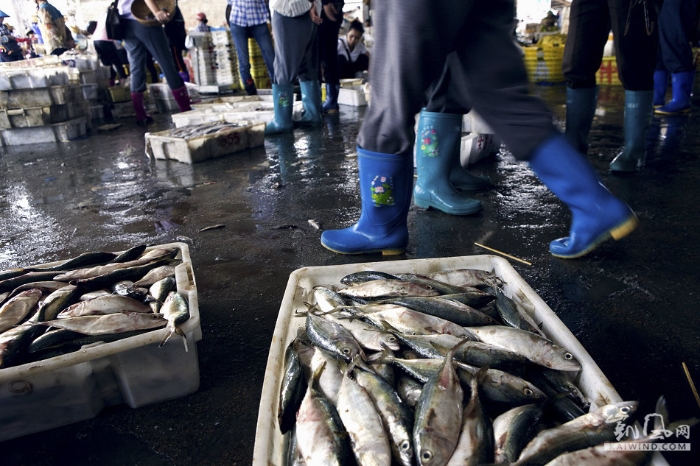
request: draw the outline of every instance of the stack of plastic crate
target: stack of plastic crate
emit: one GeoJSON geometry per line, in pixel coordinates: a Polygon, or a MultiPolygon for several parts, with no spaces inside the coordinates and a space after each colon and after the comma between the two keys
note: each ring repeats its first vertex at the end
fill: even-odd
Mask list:
{"type": "Polygon", "coordinates": [[[216,81],[218,85],[230,85],[234,87],[240,87],[240,82],[238,76],[237,58],[230,34],[228,30],[211,31],[211,33],[216,63],[216,81]]]}
{"type": "Polygon", "coordinates": [[[249,58],[251,66],[251,74],[255,83],[257,88],[262,89],[267,88],[271,88],[271,78],[269,74],[263,58],[262,52],[257,43],[254,39],[249,38],[248,42],[249,54],[249,58]]]}
{"type": "Polygon", "coordinates": [[[535,46],[525,47],[523,48],[525,55],[524,59],[529,80],[538,84],[555,84],[565,82],[562,70],[562,66],[565,42],[566,36],[561,34],[545,35],[540,40],[535,46]]]}
{"type": "Polygon", "coordinates": [[[79,83],[71,84],[71,68],[64,66],[59,62],[42,60],[23,60],[15,62],[0,64],[0,94],[0,144],[9,146],[66,141],[84,136],[89,128],[90,119],[85,116],[89,110],[89,103],[79,83]]]}

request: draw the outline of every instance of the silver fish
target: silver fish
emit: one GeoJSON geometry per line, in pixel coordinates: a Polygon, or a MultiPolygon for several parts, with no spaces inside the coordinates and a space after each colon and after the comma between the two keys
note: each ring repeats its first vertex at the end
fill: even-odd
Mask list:
{"type": "Polygon", "coordinates": [[[458,442],[463,413],[463,391],[452,361],[453,353],[459,348],[459,344],[448,353],[440,367],[429,379],[425,384],[420,398],[416,407],[413,437],[417,460],[419,466],[432,466],[445,465],[453,453],[458,442]]]}
{"type": "Polygon", "coordinates": [[[533,438],[524,449],[518,459],[513,465],[545,464],[565,452],[587,448],[608,441],[615,440],[615,431],[618,421],[624,421],[636,411],[638,403],[633,401],[627,401],[604,406],[573,420],[556,427],[542,431],[533,438]]]}
{"type": "Polygon", "coordinates": [[[65,308],[58,314],[58,318],[65,318],[95,315],[102,315],[121,312],[141,312],[150,313],[151,310],[149,306],[132,298],[123,296],[110,294],[79,302],[65,308]]]}
{"type": "Polygon", "coordinates": [[[541,407],[535,404],[525,404],[527,405],[518,406],[503,413],[494,419],[493,424],[494,446],[494,463],[510,463],[515,461],[521,453],[526,444],[531,440],[535,433],[538,424],[543,415],[543,411],[541,407]]]}
{"type": "Polygon", "coordinates": [[[475,466],[491,462],[493,458],[493,428],[490,420],[484,410],[479,397],[479,386],[486,374],[486,368],[482,368],[472,379],[470,384],[471,390],[470,400],[464,410],[460,436],[454,452],[445,466],[475,466]]]}
{"type": "Polygon", "coordinates": [[[317,383],[317,388],[320,393],[334,405],[337,405],[338,394],[343,377],[343,372],[337,358],[324,350],[315,347],[310,363],[312,373],[322,366],[326,367],[319,376],[317,383]]]}
{"type": "Polygon", "coordinates": [[[548,340],[532,333],[522,330],[504,326],[485,326],[481,327],[468,327],[469,331],[476,335],[480,341],[521,354],[533,362],[553,369],[567,371],[576,371],[581,370],[581,366],[572,353],[548,340]]]}
{"type": "MultiPolygon", "coordinates": [[[[102,296],[108,296],[113,294],[108,290],[104,289],[102,290],[97,290],[85,293],[80,296],[79,300],[81,301],[85,301],[93,299],[102,296]]],[[[56,282],[59,283],[61,282],[56,282]]]]}
{"type": "Polygon", "coordinates": [[[442,299],[439,297],[414,297],[394,298],[386,301],[390,303],[404,306],[414,310],[445,319],[455,323],[461,326],[497,325],[499,322],[478,310],[468,305],[449,299],[442,299]]]}
{"type": "Polygon", "coordinates": [[[149,293],[152,298],[149,304],[153,313],[158,313],[168,295],[176,286],[176,280],[172,277],[167,277],[149,286],[149,293]]]}
{"type": "Polygon", "coordinates": [[[285,351],[284,370],[284,375],[281,383],[277,417],[281,434],[285,434],[293,428],[296,418],[296,413],[300,405],[307,388],[303,373],[303,369],[298,354],[294,348],[296,343],[293,340],[287,347],[285,351]]]}
{"type": "Polygon", "coordinates": [[[410,296],[436,296],[440,294],[438,291],[428,286],[411,283],[400,280],[386,279],[379,279],[359,284],[342,289],[338,291],[339,295],[360,298],[380,298],[410,296]]]}
{"type": "Polygon", "coordinates": [[[361,347],[357,342],[349,331],[339,324],[324,318],[308,313],[306,323],[306,330],[309,337],[314,344],[327,351],[338,356],[348,362],[351,361],[359,354],[362,359],[366,359],[364,353],[361,347]]]}
{"type": "Polygon", "coordinates": [[[356,317],[342,313],[342,307],[336,308],[336,312],[331,312],[324,314],[325,317],[341,325],[349,331],[355,339],[364,349],[376,351],[382,351],[383,345],[397,352],[400,349],[397,337],[391,333],[383,330],[374,325],[369,324],[356,317]]]}
{"type": "Polygon", "coordinates": [[[354,374],[358,384],[366,390],[376,407],[388,434],[394,462],[403,466],[413,466],[414,454],[412,443],[413,413],[407,404],[386,381],[375,373],[356,369],[354,374]]]}
{"type": "Polygon", "coordinates": [[[422,393],[423,385],[408,375],[402,375],[398,377],[396,386],[397,391],[402,398],[410,407],[414,408],[418,402],[422,393]]]}
{"type": "Polygon", "coordinates": [[[350,371],[346,370],[338,395],[337,410],[350,439],[350,445],[359,466],[378,466],[391,464],[391,451],[389,439],[379,414],[367,391],[354,380],[350,379],[350,371]]]}
{"type": "Polygon", "coordinates": [[[145,313],[132,312],[128,313],[118,313],[99,316],[85,316],[60,319],[42,322],[42,324],[73,331],[89,335],[99,335],[157,328],[165,326],[168,322],[159,315],[151,313],[145,313]]]}
{"type": "Polygon", "coordinates": [[[314,286],[312,294],[313,300],[320,311],[325,312],[331,311],[339,306],[344,306],[345,302],[342,296],[329,288],[322,286],[314,286]]]}
{"type": "Polygon", "coordinates": [[[5,302],[0,308],[0,334],[20,323],[35,309],[42,295],[41,289],[31,289],[22,292],[5,302]]]}
{"type": "Polygon", "coordinates": [[[180,327],[184,323],[190,318],[189,307],[187,301],[179,292],[171,291],[165,300],[161,309],[161,314],[167,321],[167,326],[168,332],[159,345],[161,348],[173,334],[182,335],[185,348],[188,352],[187,337],[180,327]]]}
{"type": "Polygon", "coordinates": [[[475,341],[476,337],[469,330],[450,321],[409,309],[403,306],[388,304],[370,304],[346,309],[353,311],[355,310],[365,319],[380,328],[385,328],[384,323],[388,323],[393,328],[403,333],[412,334],[424,334],[445,333],[475,341]]]}
{"type": "Polygon", "coordinates": [[[430,278],[458,286],[485,287],[501,286],[504,282],[492,272],[474,269],[456,269],[425,274],[430,278]]]}
{"type": "Polygon", "coordinates": [[[79,299],[81,292],[75,285],[67,285],[51,293],[40,305],[35,315],[29,320],[33,322],[42,322],[56,319],[59,312],[79,299]]]}
{"type": "Polygon", "coordinates": [[[306,466],[341,466],[346,465],[351,454],[344,427],[335,407],[316,390],[316,381],[324,367],[323,365],[313,373],[306,392],[296,416],[296,438],[297,446],[306,466]]]}
{"type": "Polygon", "coordinates": [[[140,279],[133,283],[135,287],[140,287],[149,286],[167,277],[175,277],[175,270],[176,266],[172,265],[165,265],[150,270],[140,279]]]}

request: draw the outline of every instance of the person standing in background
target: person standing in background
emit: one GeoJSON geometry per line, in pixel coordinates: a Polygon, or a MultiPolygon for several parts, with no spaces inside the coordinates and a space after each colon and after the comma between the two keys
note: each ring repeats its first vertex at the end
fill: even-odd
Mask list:
{"type": "Polygon", "coordinates": [[[570,12],[568,34],[566,40],[562,67],[567,86],[566,123],[566,137],[577,149],[585,154],[588,148],[588,136],[595,113],[598,90],[596,74],[602,62],[603,52],[611,30],[613,34],[616,60],[620,80],[625,90],[624,149],[610,162],[610,171],[615,172],[633,172],[642,167],[646,158],[645,137],[652,116],[653,82],[658,42],[657,0],[573,0],[570,12]]]}
{"type": "Polygon", "coordinates": [[[108,39],[104,21],[104,18],[97,21],[91,21],[88,26],[87,31],[92,37],[95,50],[103,65],[110,68],[110,86],[114,85],[117,75],[121,83],[124,83],[128,77],[123,67],[114,41],[108,39]]]}
{"type": "Polygon", "coordinates": [[[271,79],[274,77],[274,66],[275,52],[272,38],[268,24],[270,19],[269,10],[264,0],[228,0],[228,5],[229,16],[227,16],[233,41],[237,53],[239,72],[247,95],[257,95],[257,89],[251,73],[248,42],[249,38],[253,38],[257,43],[262,53],[262,57],[271,79]]]}
{"type": "Polygon", "coordinates": [[[136,116],[137,124],[144,126],[153,121],[152,117],[147,113],[144,104],[144,92],[146,88],[146,77],[145,73],[147,56],[149,52],[158,62],[174,97],[181,111],[187,111],[191,110],[189,95],[185,85],[175,66],[162,25],[171,19],[169,13],[161,10],[153,0],[144,0],[159,25],[149,26],[140,23],[130,11],[134,0],[118,0],[118,6],[119,12],[125,24],[125,34],[124,43],[129,59],[131,75],[131,96],[136,116]]]}
{"type": "Polygon", "coordinates": [[[340,85],[337,42],[341,25],[343,21],[343,17],[342,13],[344,5],[344,1],[324,3],[321,16],[322,22],[318,27],[319,55],[321,71],[326,88],[326,99],[322,106],[323,112],[331,114],[338,113],[339,109],[338,100],[340,85]]]}
{"type": "Polygon", "coordinates": [[[198,22],[193,31],[200,32],[210,32],[211,28],[208,25],[208,20],[206,16],[203,12],[201,12],[197,14],[196,18],[198,22]]]}
{"type": "Polygon", "coordinates": [[[278,134],[292,131],[294,124],[292,120],[293,106],[293,91],[295,79],[299,80],[304,113],[298,123],[302,126],[319,126],[322,122],[321,95],[318,77],[318,58],[317,25],[322,22],[320,15],[322,7],[321,0],[270,0],[270,6],[272,13],[272,26],[275,37],[275,55],[273,85],[274,119],[266,126],[265,134],[278,134]]]}
{"type": "Polygon", "coordinates": [[[690,98],[693,88],[695,73],[695,65],[691,43],[695,38],[700,0],[664,0],[659,15],[659,29],[660,41],[659,58],[656,70],[654,74],[654,113],[665,115],[671,115],[687,113],[690,109],[690,98]],[[667,104],[665,100],[669,73],[671,74],[672,98],[667,104]]]}
{"type": "Polygon", "coordinates": [[[0,10],[0,62],[9,62],[21,60],[23,59],[23,52],[21,47],[4,21],[9,15],[0,10]]]}
{"type": "Polygon", "coordinates": [[[175,64],[182,79],[186,82],[190,81],[190,77],[183,56],[184,53],[187,49],[185,45],[187,34],[184,18],[177,2],[176,4],[172,19],[164,25],[165,32],[175,64]]]}
{"type": "Polygon", "coordinates": [[[57,8],[50,4],[45,0],[35,0],[37,7],[37,12],[38,22],[45,49],[45,54],[60,55],[68,50],[68,32],[63,15],[57,8]]]}

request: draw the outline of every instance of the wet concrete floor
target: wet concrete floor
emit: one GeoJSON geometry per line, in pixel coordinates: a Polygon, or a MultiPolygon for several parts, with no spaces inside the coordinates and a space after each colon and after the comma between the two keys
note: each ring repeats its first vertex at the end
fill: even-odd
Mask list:
{"type": "MultiPolygon", "coordinates": [[[[125,119],[122,127],[110,132],[92,131],[86,139],[60,144],[23,146],[0,149],[0,269],[70,258],[87,251],[118,251],[142,243],[189,242],[197,285],[203,337],[198,346],[201,381],[196,394],[136,409],[124,405],[109,407],[93,419],[0,443],[2,465],[222,465],[251,464],[261,389],[270,342],[289,274],[300,267],[483,254],[489,253],[474,245],[476,241],[533,263],[531,267],[511,260],[513,267],[559,316],[585,347],[623,398],[641,401],[639,413],[652,413],[658,396],[666,396],[672,420],[700,416],[700,411],[681,365],[685,361],[696,384],[700,384],[700,342],[698,245],[700,241],[700,115],[697,105],[690,116],[655,118],[649,132],[650,155],[645,170],[630,176],[612,176],[606,169],[622,144],[623,90],[602,87],[588,158],[609,188],[632,206],[641,220],[639,230],[619,243],[605,245],[586,258],[570,261],[550,257],[547,246],[550,240],[567,234],[570,213],[534,176],[525,164],[516,162],[505,149],[475,166],[472,172],[490,177],[496,188],[472,195],[485,204],[481,214],[458,218],[412,207],[409,215],[410,245],[403,256],[339,256],[320,246],[320,232],[307,222],[314,218],[324,229],[350,225],[359,215],[355,140],[364,110],[343,106],[339,117],[325,120],[322,128],[267,138],[264,147],[193,165],[163,161],[150,162],[144,154],[144,130],[125,119]],[[225,228],[200,231],[221,223],[225,228]]],[[[551,106],[559,123],[563,125],[565,89],[558,87],[533,87],[551,106]]],[[[693,452],[666,455],[673,464],[699,464],[700,429],[690,430],[693,452]]],[[[168,115],[157,115],[151,131],[172,127],[168,115]]]]}

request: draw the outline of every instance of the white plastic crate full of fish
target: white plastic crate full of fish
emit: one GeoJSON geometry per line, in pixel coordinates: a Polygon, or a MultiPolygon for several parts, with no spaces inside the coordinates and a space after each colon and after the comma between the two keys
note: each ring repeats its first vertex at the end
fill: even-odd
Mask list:
{"type": "MultiPolygon", "coordinates": [[[[175,271],[166,271],[169,287],[175,287],[172,297],[177,297],[189,313],[189,318],[173,327],[162,318],[168,313],[161,308],[158,315],[147,305],[142,317],[162,320],[153,327],[139,326],[136,332],[117,333],[112,326],[100,328],[90,341],[59,351],[55,345],[44,350],[46,359],[33,360],[29,353],[30,349],[23,349],[23,355],[14,354],[11,339],[5,331],[0,332],[0,389],[0,441],[6,440],[92,418],[107,406],[122,404],[135,408],[162,401],[178,398],[194,392],[199,388],[199,371],[196,341],[201,340],[201,333],[196,284],[188,247],[185,243],[172,243],[144,248],[138,246],[123,253],[141,249],[141,258],[156,255],[161,251],[169,251],[167,258],[157,259],[159,267],[165,264],[175,271]],[[51,357],[51,350],[60,355],[51,357]],[[170,333],[177,328],[177,335],[170,333]]],[[[119,272],[125,285],[129,280],[138,283],[137,275],[142,275],[142,283],[147,282],[145,275],[154,263],[144,260],[127,272],[119,272]]],[[[93,278],[73,280],[74,285],[63,288],[73,290],[83,284],[89,289],[101,290],[106,283],[100,283],[98,274],[97,281],[93,278]]],[[[5,288],[14,288],[13,279],[4,275],[2,296],[3,306],[10,299],[5,288]]],[[[64,265],[67,261],[31,266],[39,272],[64,265]]],[[[39,305],[39,309],[29,321],[50,324],[37,314],[49,306],[39,305]]],[[[75,313],[86,301],[78,301],[77,295],[70,297],[75,313]]],[[[25,288],[39,287],[38,281],[21,285],[25,288]]],[[[123,297],[116,294],[106,293],[103,298],[123,297]]],[[[142,312],[118,313],[124,316],[142,314],[142,312]]],[[[28,324],[26,318],[23,324],[14,326],[15,329],[28,324]]],[[[44,301],[59,302],[44,296],[44,301]]]]}
{"type": "MultiPolygon", "coordinates": [[[[447,460],[443,462],[437,459],[437,451],[416,447],[417,439],[430,440],[430,434],[424,433],[432,430],[434,426],[422,426],[420,431],[415,425],[407,429],[412,432],[411,440],[396,441],[395,435],[402,435],[391,432],[394,427],[393,421],[388,421],[384,413],[361,416],[355,426],[365,432],[360,433],[353,428],[353,410],[360,409],[362,398],[369,395],[352,394],[355,386],[365,386],[379,413],[381,403],[371,389],[360,380],[360,374],[370,374],[372,369],[367,370],[367,363],[375,367],[370,361],[374,356],[381,355],[381,363],[389,362],[396,363],[398,358],[391,355],[388,345],[384,339],[384,351],[370,350],[367,342],[355,342],[357,353],[363,356],[368,355],[366,362],[362,357],[348,357],[348,351],[354,354],[352,343],[340,344],[331,349],[327,348],[322,333],[319,329],[328,324],[315,322],[319,319],[324,320],[324,314],[334,313],[338,311],[336,298],[340,295],[351,297],[355,286],[346,281],[350,275],[368,271],[398,275],[405,277],[412,275],[419,280],[424,276],[439,272],[460,271],[467,269],[489,272],[498,283],[498,287],[507,301],[520,308],[519,316],[540,328],[531,327],[530,332],[511,328],[510,330],[527,334],[535,340],[535,334],[539,333],[544,337],[531,344],[521,345],[521,350],[511,349],[515,356],[522,356],[529,360],[528,366],[533,368],[533,374],[546,371],[571,375],[562,379],[570,391],[570,395],[578,394],[580,402],[576,403],[581,414],[572,414],[577,410],[573,409],[566,414],[580,422],[591,418],[608,420],[613,416],[620,416],[625,419],[638,405],[633,401],[623,402],[611,384],[585,349],[566,326],[504,258],[488,255],[447,258],[365,263],[335,266],[301,268],[291,274],[285,291],[273,336],[264,380],[259,409],[253,462],[253,466],[286,465],[293,461],[289,447],[292,429],[295,423],[297,427],[307,429],[305,435],[314,428],[308,426],[318,419],[309,408],[316,402],[310,400],[317,397],[316,393],[325,392],[320,379],[327,365],[331,364],[333,373],[337,367],[328,361],[337,359],[328,356],[327,351],[337,350],[338,368],[342,374],[347,363],[353,375],[341,375],[342,381],[335,385],[337,399],[316,403],[316,406],[325,406],[329,402],[337,407],[337,416],[346,426],[340,426],[341,431],[348,431],[349,435],[339,436],[338,444],[343,442],[343,436],[350,447],[346,445],[344,455],[354,456],[363,455],[360,436],[365,436],[364,442],[381,437],[387,437],[387,444],[369,453],[367,457],[381,458],[384,453],[384,461],[380,461],[376,464],[434,464],[430,461],[433,457],[437,464],[446,464],[447,460]],[[298,407],[291,411],[285,409],[289,402],[289,388],[292,377],[289,362],[295,359],[291,354],[296,354],[301,367],[310,363],[311,369],[302,371],[308,375],[301,377],[312,380],[308,384],[314,386],[314,390],[304,388],[304,399],[298,407]],[[379,424],[392,424],[384,432],[367,436],[371,418],[375,415],[379,417],[379,424]],[[529,351],[527,346],[540,346],[543,342],[547,343],[547,359],[535,361],[542,356],[535,351],[529,351]],[[412,459],[401,458],[403,450],[410,447],[414,449],[412,459]],[[303,345],[311,345],[311,353],[315,362],[309,361],[310,355],[301,355],[306,351],[303,345]],[[318,304],[325,300],[326,293],[329,297],[326,306],[331,306],[332,310],[324,309],[318,304]],[[590,414],[584,415],[588,405],[590,403],[590,414]],[[327,354],[317,359],[317,354],[327,354]],[[575,379],[576,385],[575,389],[572,384],[575,379]],[[326,350],[319,353],[318,348],[326,350]],[[354,378],[357,382],[348,382],[354,378]],[[422,459],[417,460],[419,453],[422,459]],[[309,315],[310,308],[314,312],[309,315]],[[290,351],[293,345],[295,351],[290,351]],[[300,346],[294,346],[301,342],[300,346]]],[[[482,398],[493,403],[499,395],[492,392],[494,386],[499,391],[501,383],[506,384],[504,376],[493,377],[498,372],[491,367],[482,369],[465,366],[463,371],[455,356],[455,373],[472,372],[464,378],[470,379],[471,383],[461,382],[464,387],[464,396],[463,405],[466,411],[476,398],[468,393],[479,393],[475,400],[482,398]],[[495,383],[485,383],[490,376],[499,381],[495,383]]],[[[464,339],[465,343],[486,344],[491,337],[486,334],[498,335],[504,330],[508,332],[508,327],[491,324],[477,323],[469,325],[462,323],[455,329],[434,332],[460,340],[457,336],[460,331],[465,332],[464,339]],[[475,335],[480,337],[473,342],[469,342],[475,335]]],[[[545,397],[544,391],[554,401],[570,397],[553,396],[550,391],[553,386],[546,387],[539,381],[533,385],[526,380],[517,378],[516,384],[522,384],[526,389],[513,393],[507,402],[513,402],[517,396],[524,396],[532,401],[517,401],[514,406],[537,406],[545,397]],[[542,387],[541,392],[536,386],[542,387]]],[[[413,333],[413,329],[401,330],[409,315],[401,315],[389,323],[389,318],[375,317],[382,323],[384,336],[395,336],[393,343],[400,342],[402,348],[410,340],[420,340],[421,332],[413,333]]],[[[416,426],[421,422],[430,423],[431,418],[442,420],[450,416],[449,412],[434,416],[419,414],[419,410],[426,410],[425,397],[421,396],[413,402],[416,410],[415,419],[416,426]]],[[[534,445],[528,445],[528,458],[536,462],[541,460],[552,452],[538,449],[538,442],[533,441],[534,445]]],[[[446,379],[447,364],[440,362],[442,369],[438,370],[443,376],[428,375],[422,390],[428,392],[428,386],[439,378],[442,385],[446,379]]],[[[582,434],[581,438],[606,438],[611,441],[612,429],[608,427],[591,427],[600,430],[595,434],[582,434]]],[[[343,307],[340,312],[349,312],[353,320],[360,316],[365,320],[374,322],[370,314],[352,314],[363,306],[357,304],[343,307]]],[[[450,431],[454,442],[458,436],[467,431],[467,424],[460,421],[450,431]]],[[[440,280],[446,284],[462,286],[456,275],[443,274],[440,280]]],[[[305,439],[307,450],[331,441],[327,439],[310,441],[305,439]]],[[[442,456],[454,454],[453,459],[465,448],[460,437],[458,447],[448,453],[442,452],[442,456]]],[[[651,464],[658,465],[668,464],[657,452],[651,464]]],[[[506,320],[506,312],[501,310],[499,303],[495,319],[506,320]]],[[[468,318],[484,319],[490,317],[484,311],[468,318]]],[[[324,460],[312,464],[331,464],[331,456],[327,453],[324,460]]],[[[523,334],[504,339],[506,345],[510,345],[510,340],[519,340],[523,334]]],[[[457,354],[458,346],[445,346],[452,349],[447,355],[457,354]]],[[[462,413],[462,408],[454,409],[455,404],[449,403],[452,411],[462,413]]],[[[603,421],[595,421],[590,424],[596,426],[604,425],[603,421]]],[[[405,369],[407,362],[393,365],[405,369]]],[[[492,463],[494,456],[492,450],[490,458],[486,463],[492,463]]],[[[409,345],[415,355],[418,351],[415,346],[409,345]]],[[[431,321],[430,326],[443,325],[431,321]]],[[[410,422],[414,421],[413,415],[409,415],[410,422]]],[[[338,430],[330,427],[329,433],[338,430]]],[[[495,295],[500,295],[489,285],[495,295]]],[[[545,430],[540,435],[551,433],[545,430]]],[[[334,322],[341,322],[343,318],[339,318],[334,322]]],[[[392,416],[399,417],[394,410],[392,416]]],[[[515,365],[515,359],[508,362],[515,365]]],[[[489,306],[480,306],[483,310],[489,306]]],[[[494,315],[492,308],[489,315],[494,315]]],[[[514,462],[511,457],[507,462],[514,462]]],[[[437,373],[432,369],[431,375],[437,373]]],[[[453,464],[467,464],[461,462],[453,464]]],[[[583,450],[587,447],[578,447],[583,450]]],[[[483,433],[476,436],[482,437],[483,433]]],[[[301,437],[299,443],[301,449],[301,437]]],[[[543,462],[549,462],[551,458],[543,462]]],[[[398,299],[407,300],[403,297],[398,299]]],[[[562,412],[570,409],[566,408],[562,412]]]]}

